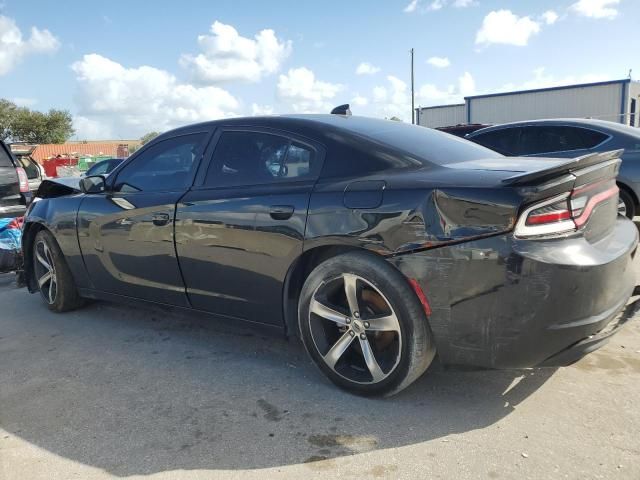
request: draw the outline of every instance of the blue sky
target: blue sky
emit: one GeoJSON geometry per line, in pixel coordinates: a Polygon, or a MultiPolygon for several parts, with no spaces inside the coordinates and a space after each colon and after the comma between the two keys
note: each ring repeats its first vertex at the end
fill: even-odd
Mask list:
{"type": "Polygon", "coordinates": [[[640,0],[406,0],[301,2],[297,1],[164,1],[54,1],[5,0],[0,7],[0,95],[36,109],[65,108],[72,112],[78,138],[135,138],[150,130],[164,130],[186,123],[224,116],[296,112],[326,112],[333,106],[349,101],[355,114],[410,119],[409,72],[409,48],[415,48],[416,106],[459,102],[466,95],[583,82],[625,78],[630,68],[640,77],[637,22],[640,17],[640,0]]]}

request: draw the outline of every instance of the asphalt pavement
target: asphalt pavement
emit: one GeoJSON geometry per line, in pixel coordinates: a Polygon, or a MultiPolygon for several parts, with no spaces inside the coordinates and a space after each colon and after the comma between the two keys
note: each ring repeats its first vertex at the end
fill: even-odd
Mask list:
{"type": "Polygon", "coordinates": [[[38,297],[15,287],[12,275],[0,276],[0,480],[142,478],[162,479],[305,478],[379,479],[383,478],[522,479],[640,479],[640,320],[630,324],[607,345],[569,368],[519,371],[459,371],[435,366],[409,389],[390,399],[363,399],[337,390],[316,371],[300,345],[249,327],[233,325],[227,321],[160,309],[151,309],[96,302],[76,312],[57,314],[49,312],[38,297]]]}

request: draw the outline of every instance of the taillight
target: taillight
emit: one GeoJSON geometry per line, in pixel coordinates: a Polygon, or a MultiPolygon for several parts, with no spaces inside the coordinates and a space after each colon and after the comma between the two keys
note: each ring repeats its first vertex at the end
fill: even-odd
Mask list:
{"type": "Polygon", "coordinates": [[[30,191],[27,174],[26,174],[25,170],[21,167],[17,167],[16,170],[18,176],[19,182],[19,188],[21,193],[25,193],[30,191]]]}
{"type": "Polygon", "coordinates": [[[517,237],[527,237],[543,235],[552,235],[576,231],[584,227],[596,206],[618,195],[619,189],[612,179],[573,189],[570,193],[565,193],[536,204],[526,209],[519,218],[514,232],[517,237]]]}

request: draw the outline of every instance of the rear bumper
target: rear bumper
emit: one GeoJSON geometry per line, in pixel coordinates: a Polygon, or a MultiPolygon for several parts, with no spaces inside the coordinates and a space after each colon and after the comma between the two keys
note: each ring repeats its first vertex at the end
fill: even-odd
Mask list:
{"type": "MultiPolygon", "coordinates": [[[[640,310],[640,298],[635,298],[629,301],[625,307],[611,318],[602,330],[574,344],[549,358],[539,365],[542,367],[555,367],[571,365],[589,353],[598,349],[608,343],[609,339],[623,327],[627,322],[635,317],[640,310]]],[[[634,298],[640,295],[640,286],[636,286],[633,293],[634,298]]]]}
{"type": "Polygon", "coordinates": [[[625,309],[637,283],[633,263],[638,241],[638,232],[633,222],[619,218],[612,234],[592,245],[582,237],[540,241],[514,239],[510,234],[483,239],[462,244],[398,256],[389,259],[404,275],[417,281],[427,296],[432,312],[429,321],[442,363],[493,368],[524,368],[545,365],[561,365],[571,363],[600,346],[637,312],[635,308],[625,309]]]}

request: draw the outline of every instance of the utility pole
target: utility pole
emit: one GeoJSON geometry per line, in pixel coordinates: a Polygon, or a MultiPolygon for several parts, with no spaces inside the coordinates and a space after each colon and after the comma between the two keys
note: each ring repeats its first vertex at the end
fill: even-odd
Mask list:
{"type": "Polygon", "coordinates": [[[412,124],[415,124],[415,112],[414,103],[415,99],[414,90],[414,50],[412,47],[410,51],[411,55],[411,114],[412,124]]]}

